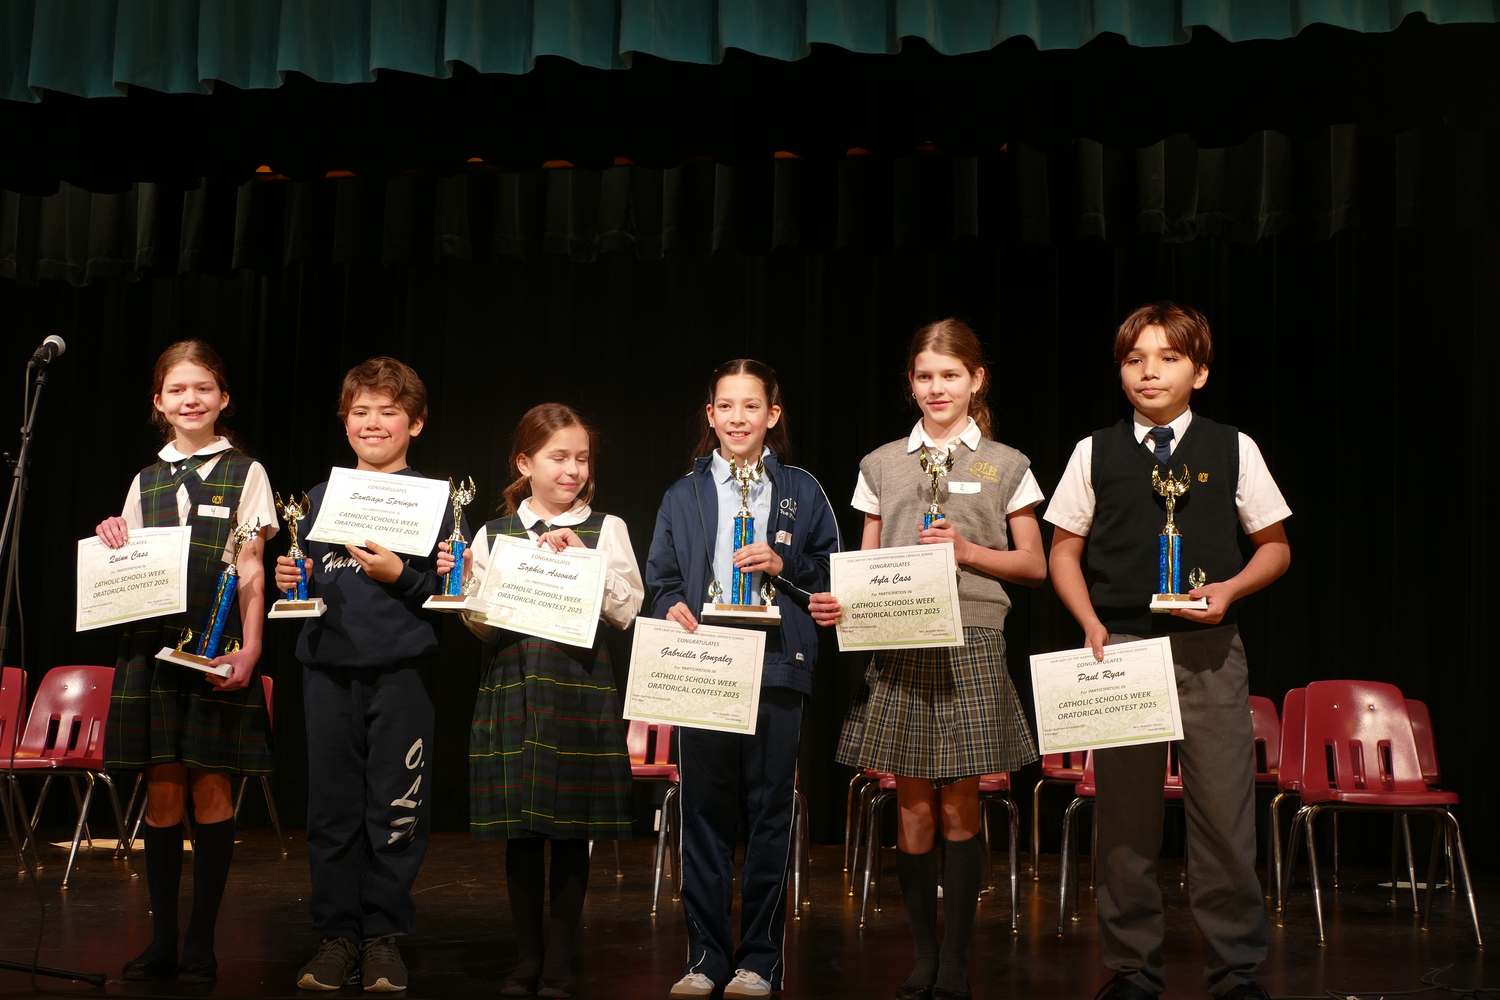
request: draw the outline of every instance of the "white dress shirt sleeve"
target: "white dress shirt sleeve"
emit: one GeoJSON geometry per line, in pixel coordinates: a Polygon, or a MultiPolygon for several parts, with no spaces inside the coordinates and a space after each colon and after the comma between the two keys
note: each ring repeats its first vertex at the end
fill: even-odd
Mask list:
{"type": "MultiPolygon", "coordinates": [[[[482,581],[487,570],[489,556],[488,533],[482,524],[477,530],[474,538],[469,542],[468,552],[472,553],[470,571],[476,587],[478,582],[482,581]]],[[[495,642],[500,630],[494,626],[475,620],[472,613],[466,610],[460,613],[467,628],[484,643],[495,642]]]]}
{"type": "Polygon", "coordinates": [[[1240,468],[1236,494],[1238,516],[1243,529],[1248,535],[1285,519],[1292,513],[1270,472],[1258,445],[1247,435],[1239,433],[1240,468]]]}
{"type": "Polygon", "coordinates": [[[879,517],[880,513],[880,504],[879,499],[869,485],[861,470],[858,475],[856,488],[850,503],[854,508],[868,514],[879,517]]]}
{"type": "Polygon", "coordinates": [[[138,472],[131,482],[124,507],[121,515],[127,525],[127,530],[135,530],[143,527],[143,514],[140,497],[140,475],[138,472]]]}
{"type": "Polygon", "coordinates": [[[1090,531],[1096,508],[1096,498],[1091,480],[1092,448],[1092,437],[1085,437],[1076,445],[1044,515],[1045,520],[1076,535],[1086,536],[1090,531]]]}
{"type": "Polygon", "coordinates": [[[607,514],[601,527],[599,546],[606,556],[606,574],[601,616],[609,624],[620,630],[627,629],[639,612],[644,596],[644,584],[628,534],[628,529],[622,518],[607,514]]]}
{"type": "Polygon", "coordinates": [[[1006,507],[1005,512],[1007,516],[1016,512],[1028,506],[1042,502],[1045,497],[1031,469],[1029,467],[1024,473],[1006,507]]]}

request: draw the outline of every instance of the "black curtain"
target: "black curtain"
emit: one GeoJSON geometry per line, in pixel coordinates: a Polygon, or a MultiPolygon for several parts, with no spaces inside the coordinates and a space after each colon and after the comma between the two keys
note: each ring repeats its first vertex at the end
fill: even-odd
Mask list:
{"type": "MultiPolygon", "coordinates": [[[[579,407],[604,429],[597,506],[624,517],[643,561],[660,495],[685,468],[709,369],[729,356],[757,356],[776,367],[784,379],[796,459],[824,483],[853,545],[859,521],[847,504],[860,456],[911,427],[900,374],[906,340],[920,322],[956,313],[981,331],[994,377],[995,436],[1026,451],[1049,493],[1075,441],[1127,412],[1108,350],[1114,325],[1139,302],[1168,297],[1202,308],[1213,321],[1217,355],[1197,409],[1249,432],[1260,444],[1291,505],[1292,570],[1241,611],[1254,692],[1274,698],[1315,678],[1356,677],[1391,681],[1431,706],[1447,786],[1463,794],[1460,814],[1474,848],[1500,841],[1500,794],[1483,777],[1490,708],[1498,692],[1487,625],[1495,603],[1495,366],[1500,349],[1500,238],[1483,224],[1469,229],[1358,227],[1319,241],[1283,235],[1237,244],[1216,235],[1177,245],[1152,236],[1126,242],[943,241],[910,250],[684,254],[606,253],[585,264],[560,255],[387,264],[365,261],[70,284],[0,282],[0,374],[9,370],[0,410],[19,412],[24,359],[45,333],[61,332],[70,348],[53,366],[40,421],[21,555],[25,663],[32,680],[59,663],[113,663],[114,633],[73,633],[73,542],[119,508],[132,473],[150,462],[158,445],[146,427],[151,362],[169,342],[192,335],[210,339],[227,359],[236,411],[230,421],[282,492],[309,488],[350,457],[333,411],[342,371],[366,357],[387,352],[412,363],[429,383],[433,418],[413,450],[413,465],[430,476],[473,475],[482,489],[470,519],[485,517],[504,480],[509,431],[525,408],[553,398],[579,407]]],[[[864,664],[825,645],[804,733],[802,776],[818,841],[842,837],[844,771],[831,761],[843,712],[864,664]]],[[[480,646],[449,618],[434,690],[439,712],[435,825],[461,831],[467,823],[466,731],[478,674],[480,646]]],[[[269,622],[263,667],[277,680],[277,794],[285,823],[299,825],[306,788],[300,669],[291,655],[297,623],[269,622]]],[[[1017,593],[1007,632],[1013,678],[1029,703],[1027,653],[1077,645],[1079,633],[1046,587],[1017,593]]],[[[1378,860],[1383,833],[1372,823],[1366,853],[1378,860]]]]}

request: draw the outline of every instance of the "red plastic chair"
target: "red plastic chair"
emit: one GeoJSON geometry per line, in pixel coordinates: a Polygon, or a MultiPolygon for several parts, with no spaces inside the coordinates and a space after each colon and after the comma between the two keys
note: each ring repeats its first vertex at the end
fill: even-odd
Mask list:
{"type": "MultiPolygon", "coordinates": [[[[12,743],[16,736],[16,721],[22,717],[26,678],[25,672],[16,667],[5,667],[0,674],[0,770],[8,767],[12,743]]],[[[7,781],[0,804],[0,809],[6,810],[7,828],[13,835],[12,845],[15,850],[19,870],[25,870],[26,866],[20,835],[20,824],[26,814],[24,802],[17,795],[13,795],[11,785],[7,781]]]]}
{"type": "MultiPolygon", "coordinates": [[[[1321,943],[1326,942],[1313,826],[1323,811],[1375,811],[1430,815],[1437,826],[1433,839],[1422,928],[1428,929],[1439,852],[1446,832],[1452,839],[1458,869],[1464,881],[1476,939],[1482,949],[1482,939],[1474,893],[1458,822],[1451,809],[1460,800],[1456,793],[1430,789],[1423,777],[1405,699],[1394,685],[1364,681],[1318,681],[1306,688],[1301,791],[1303,804],[1293,821],[1281,894],[1285,899],[1296,858],[1298,826],[1303,828],[1321,943]]],[[[1409,875],[1415,887],[1414,871],[1409,875]]]]}
{"type": "Polygon", "coordinates": [[[1278,773],[1277,777],[1278,791],[1269,808],[1268,833],[1273,859],[1272,867],[1276,909],[1280,912],[1285,902],[1282,894],[1283,856],[1279,815],[1282,801],[1289,796],[1300,796],[1303,761],[1303,743],[1306,688],[1293,688],[1286,693],[1283,701],[1278,773]]]}
{"type": "Polygon", "coordinates": [[[14,797],[19,798],[18,776],[29,772],[45,777],[29,825],[33,840],[45,799],[54,777],[85,780],[88,789],[80,799],[74,789],[78,815],[62,886],[68,886],[98,779],[105,782],[117,823],[118,837],[115,855],[120,856],[125,840],[125,826],[113,780],[104,769],[103,743],[115,670],[109,666],[57,666],[45,675],[34,700],[9,779],[14,797]]]}
{"type": "Polygon", "coordinates": [[[1041,759],[1041,778],[1033,788],[1033,807],[1031,836],[1033,881],[1039,881],[1040,835],[1040,806],[1042,790],[1046,785],[1075,785],[1083,779],[1085,763],[1088,755],[1087,750],[1065,753],[1044,755],[1041,759]]]}
{"type": "MultiPolygon", "coordinates": [[[[261,775],[259,779],[267,811],[277,835],[281,856],[287,856],[287,851],[279,821],[279,817],[268,775],[261,775]]],[[[269,728],[274,732],[274,679],[262,673],[261,678],[269,728]]],[[[241,778],[239,789],[235,799],[234,818],[238,822],[249,778],[248,774],[241,778]]]]}
{"type": "MultiPolygon", "coordinates": [[[[868,909],[872,895],[874,900],[873,912],[880,913],[881,834],[884,807],[896,799],[896,776],[885,772],[870,772],[880,776],[867,787],[875,790],[863,812],[863,832],[865,865],[860,913],[860,928],[866,926],[868,909]]],[[[981,835],[985,840],[986,856],[991,854],[988,809],[993,803],[1004,803],[1008,813],[1012,933],[1017,932],[1018,914],[1017,853],[1019,827],[1017,810],[1010,794],[1011,785],[1009,772],[980,775],[979,792],[981,815],[981,835]]]]}
{"type": "Polygon", "coordinates": [[[1437,789],[1441,784],[1441,774],[1430,712],[1425,702],[1413,699],[1406,699],[1406,703],[1420,766],[1424,781],[1430,786],[1437,789]]]}
{"type": "Polygon", "coordinates": [[[1255,780],[1257,785],[1279,787],[1279,767],[1281,740],[1281,722],[1274,703],[1270,698],[1252,695],[1249,699],[1254,735],[1255,780]]]}
{"type": "MultiPolygon", "coordinates": [[[[678,766],[671,761],[674,726],[631,719],[627,731],[627,747],[630,757],[632,776],[635,780],[666,781],[668,786],[661,808],[654,868],[652,901],[650,914],[653,918],[658,914],[660,889],[665,866],[668,862],[668,843],[673,843],[679,887],[681,878],[679,777],[678,766]]],[[[618,841],[616,844],[618,877],[618,841]]]]}

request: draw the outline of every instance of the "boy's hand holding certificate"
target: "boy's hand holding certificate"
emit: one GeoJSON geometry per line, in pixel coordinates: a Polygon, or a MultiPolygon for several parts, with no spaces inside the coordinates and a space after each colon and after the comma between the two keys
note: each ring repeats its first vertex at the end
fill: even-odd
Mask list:
{"type": "Polygon", "coordinates": [[[836,553],[830,557],[831,591],[842,606],[842,615],[836,627],[841,651],[964,646],[953,544],[944,543],[836,553]]]}
{"type": "Polygon", "coordinates": [[[1030,656],[1040,752],[1046,754],[1181,740],[1182,726],[1170,638],[1160,637],[1104,646],[1102,661],[1096,661],[1089,647],[1030,656]]]}
{"type": "Polygon", "coordinates": [[[756,729],[765,639],[764,630],[701,625],[691,633],[675,622],[639,617],[635,621],[630,671],[623,706],[623,717],[753,736],[756,729]]]}
{"type": "Polygon", "coordinates": [[[606,554],[596,549],[569,547],[560,552],[529,539],[499,536],[494,539],[484,580],[465,605],[477,620],[494,626],[591,649],[601,613],[606,571],[606,554]]]}
{"type": "Polygon", "coordinates": [[[430,555],[436,543],[449,502],[448,482],[417,477],[334,468],[331,472],[311,531],[306,535],[308,539],[338,545],[348,544],[363,547],[368,540],[393,551],[420,556],[430,555]]]}
{"type": "Polygon", "coordinates": [[[78,541],[76,632],[182,612],[186,610],[187,567],[191,526],[149,529],[138,528],[130,532],[129,541],[118,549],[108,547],[96,535],[78,541]]]}

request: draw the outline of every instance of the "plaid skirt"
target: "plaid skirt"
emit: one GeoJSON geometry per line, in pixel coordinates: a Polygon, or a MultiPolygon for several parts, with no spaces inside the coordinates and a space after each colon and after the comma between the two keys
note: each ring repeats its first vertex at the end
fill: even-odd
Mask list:
{"type": "Polygon", "coordinates": [[[628,839],[631,835],[633,784],[623,722],[610,659],[602,637],[588,650],[511,633],[512,641],[495,652],[480,684],[470,738],[471,836],[477,840],[542,836],[558,839],[628,839]]]}
{"type": "Polygon", "coordinates": [[[274,763],[270,725],[258,672],[245,689],[223,693],[210,686],[204,673],[154,659],[161,646],[175,646],[178,632],[151,620],[130,627],[123,636],[117,661],[104,749],[106,769],[138,770],[159,764],[178,763],[200,771],[255,775],[271,774],[274,763]]]}
{"type": "Polygon", "coordinates": [[[1029,726],[1006,668],[1004,634],[997,629],[966,627],[964,647],[877,651],[867,671],[865,690],[852,707],[843,729],[836,759],[846,765],[889,772],[905,777],[928,778],[941,785],[976,775],[1016,770],[1038,758],[1029,726]]]}

